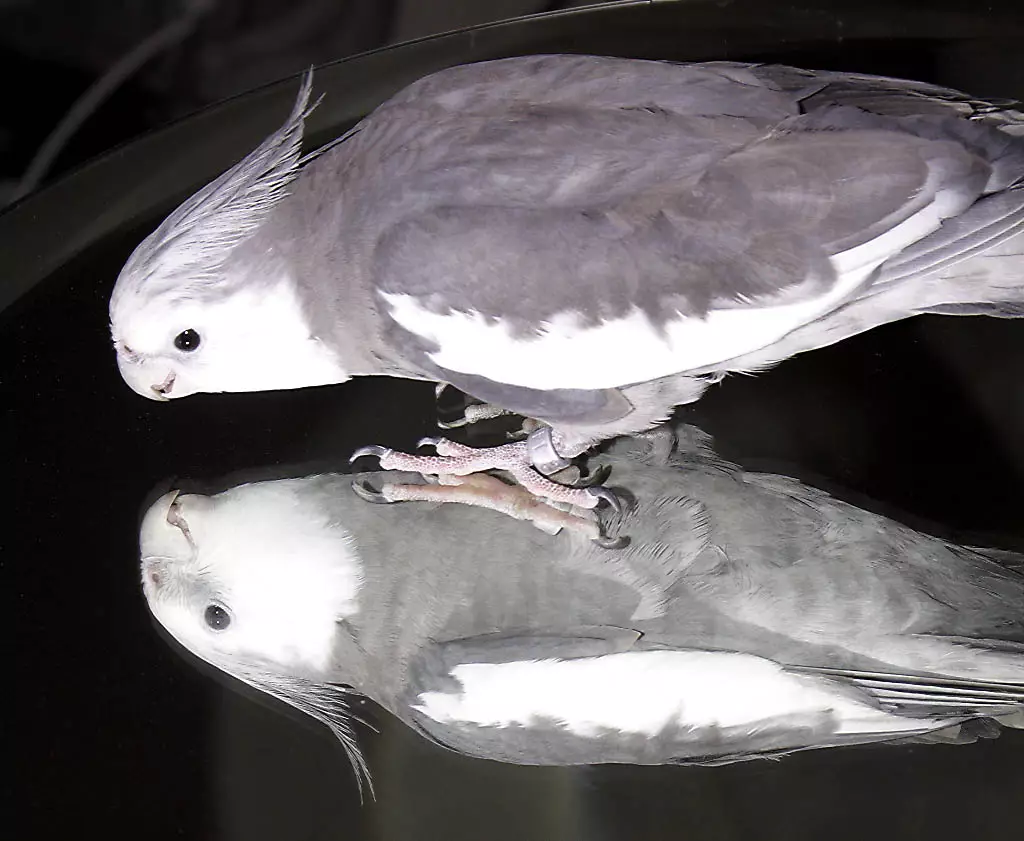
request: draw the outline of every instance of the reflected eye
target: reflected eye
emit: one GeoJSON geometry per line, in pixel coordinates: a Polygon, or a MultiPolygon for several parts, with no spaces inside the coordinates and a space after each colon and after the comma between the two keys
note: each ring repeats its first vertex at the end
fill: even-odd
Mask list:
{"type": "Polygon", "coordinates": [[[195,350],[199,347],[201,340],[200,336],[194,329],[186,329],[177,335],[174,340],[174,345],[178,350],[186,352],[191,352],[195,350]]]}
{"type": "Polygon", "coordinates": [[[207,606],[204,612],[204,619],[207,625],[213,630],[218,631],[222,631],[228,628],[231,623],[231,617],[227,610],[217,604],[212,604],[207,606]]]}

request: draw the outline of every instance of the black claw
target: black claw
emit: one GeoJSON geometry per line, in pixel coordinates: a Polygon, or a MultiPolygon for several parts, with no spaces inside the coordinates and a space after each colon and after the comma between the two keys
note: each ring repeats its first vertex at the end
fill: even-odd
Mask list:
{"type": "Polygon", "coordinates": [[[467,404],[467,395],[450,385],[444,384],[435,388],[435,411],[437,415],[437,425],[441,428],[457,428],[468,424],[465,415],[467,404]]]}
{"type": "Polygon", "coordinates": [[[364,480],[357,480],[352,483],[352,488],[356,495],[367,502],[377,504],[393,504],[392,501],[388,500],[378,491],[374,489],[364,480]]]}
{"type": "Polygon", "coordinates": [[[611,474],[612,470],[608,465],[602,465],[593,472],[589,474],[582,475],[570,484],[576,488],[587,488],[603,484],[611,474]]]}
{"type": "Polygon", "coordinates": [[[353,463],[360,458],[366,456],[376,457],[378,460],[391,453],[392,449],[377,445],[368,445],[358,449],[349,457],[349,464],[353,463]]]}
{"type": "Polygon", "coordinates": [[[624,548],[630,544],[630,538],[627,536],[609,537],[603,535],[597,538],[592,541],[603,548],[611,550],[619,550],[624,548]]]}
{"type": "Polygon", "coordinates": [[[585,488],[590,495],[606,502],[617,514],[622,514],[622,505],[616,494],[606,487],[600,486],[585,488]]]}

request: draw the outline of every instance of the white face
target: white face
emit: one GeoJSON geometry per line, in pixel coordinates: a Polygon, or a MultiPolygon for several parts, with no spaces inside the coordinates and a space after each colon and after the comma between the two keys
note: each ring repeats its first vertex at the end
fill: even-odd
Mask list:
{"type": "Polygon", "coordinates": [[[119,369],[126,383],[140,395],[156,400],[166,400],[202,392],[279,390],[342,382],[350,378],[333,352],[310,332],[290,283],[283,280],[273,286],[253,291],[241,290],[212,301],[180,300],[165,294],[146,299],[140,292],[126,293],[111,309],[111,328],[119,369]]]}
{"type": "Polygon", "coordinates": [[[142,523],[140,538],[144,592],[153,615],[183,646],[216,666],[243,660],[268,661],[289,669],[326,671],[330,666],[337,621],[356,613],[361,571],[351,537],[298,494],[302,479],[244,485],[214,497],[168,493],[151,506],[142,523]]]}

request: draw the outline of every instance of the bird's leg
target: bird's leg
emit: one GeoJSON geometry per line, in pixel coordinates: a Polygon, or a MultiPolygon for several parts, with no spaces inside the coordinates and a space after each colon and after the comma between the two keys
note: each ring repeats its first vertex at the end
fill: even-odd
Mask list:
{"type": "MultiPolygon", "coordinates": [[[[449,388],[463,396],[462,415],[446,421],[440,417],[437,421],[438,428],[447,430],[467,427],[483,421],[517,414],[514,412],[492,404],[484,403],[465,403],[466,394],[445,383],[440,383],[435,388],[435,399],[439,415],[451,415],[450,409],[442,408],[442,397],[449,388]]],[[[520,430],[506,433],[506,437],[510,440],[522,440],[539,425],[539,422],[526,418],[520,430]]]]}
{"type": "Polygon", "coordinates": [[[486,420],[515,413],[490,404],[471,404],[465,407],[463,417],[450,421],[437,420],[437,426],[442,429],[453,429],[468,426],[486,420]]]}
{"type": "Polygon", "coordinates": [[[556,534],[565,528],[610,547],[618,544],[605,538],[595,515],[591,511],[576,513],[553,507],[522,487],[508,484],[493,476],[481,473],[462,476],[439,474],[439,485],[419,485],[385,482],[377,492],[358,482],[352,486],[359,496],[371,502],[430,501],[445,503],[458,503],[487,508],[517,519],[529,522],[546,533],[556,534]]]}
{"type": "Polygon", "coordinates": [[[593,509],[603,500],[616,510],[620,508],[617,498],[606,488],[599,486],[567,486],[551,481],[533,469],[529,442],[517,442],[489,448],[474,448],[444,439],[424,438],[419,445],[430,444],[436,448],[438,456],[425,456],[402,453],[378,446],[363,447],[356,451],[350,459],[350,463],[363,456],[377,456],[382,468],[417,472],[427,475],[443,475],[464,476],[489,470],[501,470],[507,472],[525,489],[547,501],[567,504],[585,509],[593,509]]]}

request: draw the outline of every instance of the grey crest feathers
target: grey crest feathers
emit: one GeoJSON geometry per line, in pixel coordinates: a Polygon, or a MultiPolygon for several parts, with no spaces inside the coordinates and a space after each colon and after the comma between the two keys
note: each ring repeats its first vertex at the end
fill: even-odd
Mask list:
{"type": "Polygon", "coordinates": [[[232,660],[211,663],[221,670],[251,687],[295,708],[325,726],[338,740],[351,764],[360,795],[366,790],[373,796],[373,782],[367,763],[359,746],[353,726],[354,722],[364,723],[351,709],[348,703],[350,692],[340,684],[324,684],[298,676],[284,674],[270,670],[263,664],[232,660]]]}
{"type": "Polygon", "coordinates": [[[300,172],[304,122],[319,102],[309,104],[312,87],[312,70],[304,76],[293,109],[284,124],[237,164],[192,196],[165,219],[133,253],[122,270],[110,305],[115,310],[120,300],[136,294],[144,287],[150,296],[165,291],[177,291],[182,297],[201,292],[230,253],[257,230],[277,204],[288,195],[288,187],[300,172]],[[173,277],[163,276],[168,267],[173,267],[173,277]]]}

